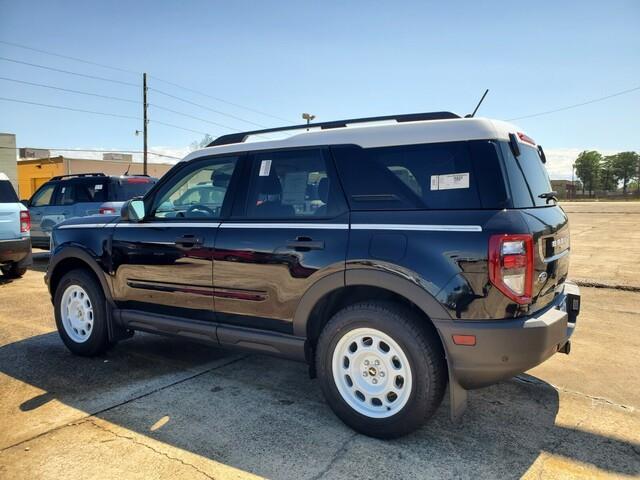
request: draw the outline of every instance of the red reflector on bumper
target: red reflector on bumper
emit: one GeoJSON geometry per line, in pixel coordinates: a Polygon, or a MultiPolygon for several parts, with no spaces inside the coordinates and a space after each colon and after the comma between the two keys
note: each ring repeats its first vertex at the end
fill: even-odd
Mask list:
{"type": "Polygon", "coordinates": [[[467,335],[453,334],[452,337],[454,344],[458,345],[469,346],[475,346],[476,344],[476,336],[474,335],[467,335]]]}

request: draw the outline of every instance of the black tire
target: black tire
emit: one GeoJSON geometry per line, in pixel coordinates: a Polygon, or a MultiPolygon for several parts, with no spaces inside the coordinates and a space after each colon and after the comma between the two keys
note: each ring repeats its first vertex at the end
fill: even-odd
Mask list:
{"type": "Polygon", "coordinates": [[[63,342],[72,353],[82,356],[95,356],[105,351],[109,347],[107,325],[105,297],[100,285],[92,275],[85,270],[77,269],[66,273],[60,281],[54,295],[54,309],[57,328],[63,342]],[[66,289],[74,285],[82,287],[88,296],[93,308],[93,326],[86,341],[78,342],[69,336],[63,325],[61,311],[62,298],[66,289]]]}
{"type": "Polygon", "coordinates": [[[26,267],[21,267],[16,263],[12,263],[10,266],[2,267],[1,270],[4,276],[11,279],[15,279],[21,277],[26,273],[27,269],[26,267]]]}
{"type": "Polygon", "coordinates": [[[408,309],[396,304],[383,302],[363,302],[345,308],[334,315],[324,328],[318,342],[316,354],[316,367],[324,396],[335,414],[346,424],[360,433],[377,438],[395,438],[406,434],[418,428],[433,415],[441,403],[447,384],[447,368],[443,350],[436,332],[426,326],[424,318],[420,318],[408,309]],[[389,336],[399,345],[409,362],[412,380],[411,392],[405,405],[393,415],[385,418],[375,418],[364,415],[353,408],[343,399],[333,378],[332,360],[335,348],[342,337],[355,328],[372,328],[380,331],[389,336]]]}

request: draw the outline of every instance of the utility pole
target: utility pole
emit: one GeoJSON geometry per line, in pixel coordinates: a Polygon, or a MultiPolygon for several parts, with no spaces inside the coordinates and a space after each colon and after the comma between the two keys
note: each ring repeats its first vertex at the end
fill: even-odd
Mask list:
{"type": "Polygon", "coordinates": [[[143,75],[143,123],[144,121],[143,130],[143,174],[147,176],[147,153],[148,147],[147,142],[148,126],[147,111],[148,107],[147,98],[147,76],[146,71],[143,75]]]}
{"type": "MultiPolygon", "coordinates": [[[[302,116],[303,119],[306,120],[307,125],[309,125],[311,121],[315,119],[316,117],[317,116],[307,113],[303,113],[302,116]]],[[[307,131],[309,130],[307,127],[307,131]]]]}

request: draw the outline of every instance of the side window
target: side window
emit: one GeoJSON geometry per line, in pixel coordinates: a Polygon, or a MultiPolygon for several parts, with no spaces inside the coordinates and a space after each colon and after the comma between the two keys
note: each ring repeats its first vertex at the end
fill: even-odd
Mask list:
{"type": "Polygon", "coordinates": [[[70,205],[75,203],[75,186],[68,182],[60,184],[56,198],[54,204],[57,205],[70,205]]]}
{"type": "Polygon", "coordinates": [[[88,178],[73,182],[75,191],[74,196],[75,202],[97,202],[101,203],[107,201],[107,182],[103,179],[92,179],[88,178]]]}
{"type": "Polygon", "coordinates": [[[37,207],[46,206],[51,204],[53,193],[55,189],[55,184],[51,184],[45,186],[38,191],[31,200],[30,206],[37,207]]]}
{"type": "Polygon", "coordinates": [[[182,176],[176,178],[173,183],[166,185],[156,198],[152,216],[159,219],[180,218],[205,218],[212,219],[219,218],[229,185],[232,176],[237,163],[237,158],[218,159],[196,168],[187,170],[182,176]]]}
{"type": "Polygon", "coordinates": [[[302,218],[336,216],[344,209],[338,185],[328,167],[327,160],[321,150],[294,150],[289,151],[258,153],[251,157],[252,171],[248,196],[246,213],[249,218],[279,219],[290,218],[302,218]]]}

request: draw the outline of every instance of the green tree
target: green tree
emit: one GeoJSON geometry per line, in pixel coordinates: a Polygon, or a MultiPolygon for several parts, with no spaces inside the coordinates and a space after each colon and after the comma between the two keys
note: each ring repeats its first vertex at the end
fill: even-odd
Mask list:
{"type": "Polygon", "coordinates": [[[614,156],[613,164],[616,177],[622,182],[623,188],[623,194],[627,194],[627,187],[631,179],[636,176],[637,172],[639,157],[636,152],[629,151],[619,153],[614,156]]]}
{"type": "Polygon", "coordinates": [[[580,153],[575,162],[575,167],[577,176],[582,182],[583,187],[582,190],[584,195],[586,187],[591,197],[594,190],[598,187],[598,183],[601,163],[602,161],[602,155],[596,151],[584,151],[580,153]]]}
{"type": "Polygon", "coordinates": [[[606,156],[602,159],[599,176],[599,186],[602,190],[615,192],[617,189],[619,180],[617,175],[616,162],[617,158],[615,154],[610,156],[606,156]]]}
{"type": "Polygon", "coordinates": [[[195,141],[190,144],[190,148],[192,151],[198,149],[203,148],[210,144],[214,139],[211,135],[207,134],[199,141],[195,141]]]}

